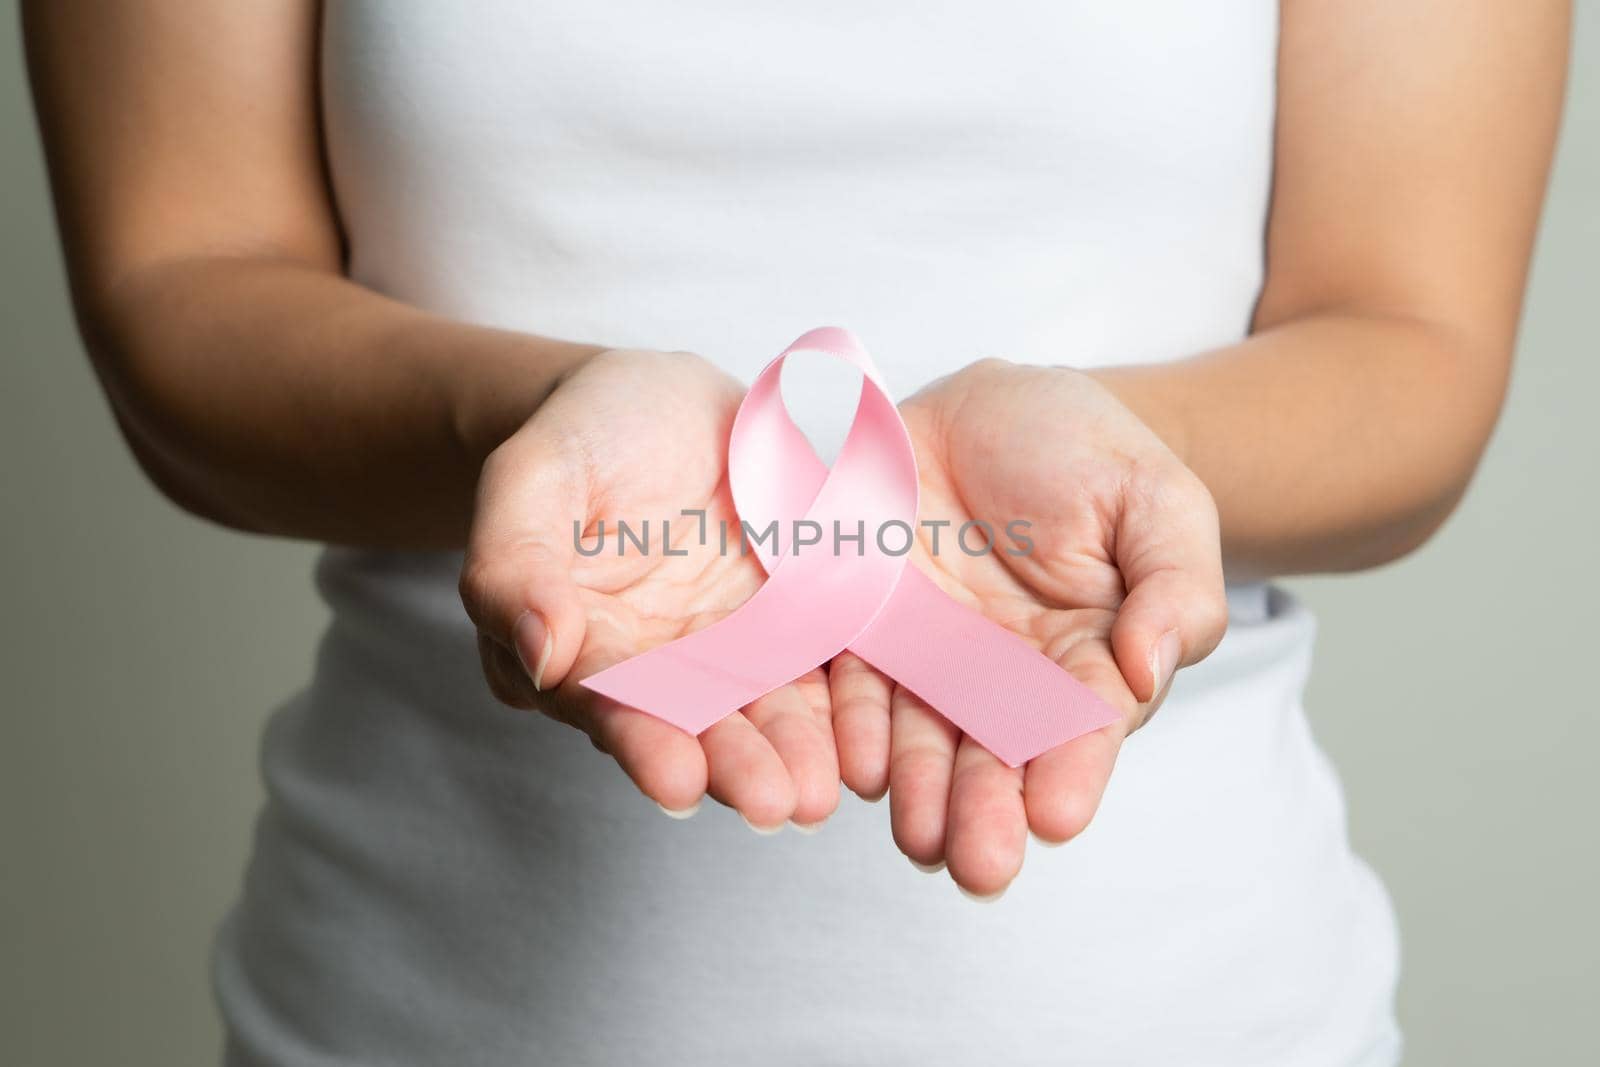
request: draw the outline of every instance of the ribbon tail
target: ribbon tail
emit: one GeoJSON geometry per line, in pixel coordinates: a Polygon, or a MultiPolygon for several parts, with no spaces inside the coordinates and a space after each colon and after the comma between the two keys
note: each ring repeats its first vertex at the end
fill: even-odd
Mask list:
{"type": "Polygon", "coordinates": [[[907,688],[1009,766],[1016,767],[1061,744],[1117,721],[1122,716],[1079,680],[1011,632],[952,599],[916,567],[907,567],[892,596],[869,626],[850,646],[851,651],[907,688]]]}

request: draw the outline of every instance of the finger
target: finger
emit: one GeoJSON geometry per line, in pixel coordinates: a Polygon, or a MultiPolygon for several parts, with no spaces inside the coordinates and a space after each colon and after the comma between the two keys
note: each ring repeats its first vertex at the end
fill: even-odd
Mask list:
{"type": "Polygon", "coordinates": [[[828,669],[829,692],[831,697],[833,730],[843,784],[865,800],[880,800],[888,788],[891,735],[890,705],[894,683],[852,653],[845,652],[833,660],[828,669]]]}
{"type": "Polygon", "coordinates": [[[738,812],[753,829],[767,833],[778,831],[794,813],[796,805],[796,788],[784,761],[769,741],[743,713],[727,716],[704,731],[698,739],[708,771],[708,792],[715,799],[738,812]]]}
{"type": "Polygon", "coordinates": [[[1025,769],[1023,798],[1025,806],[1027,827],[1044,843],[1055,845],[1071,840],[1084,831],[1096,814],[1126,732],[1122,723],[1118,722],[1069,741],[1034,758],[1025,769]]]}
{"type": "Polygon", "coordinates": [[[1087,685],[1123,716],[1118,721],[1058,746],[1034,758],[1026,765],[1023,796],[1029,829],[1045,844],[1061,844],[1081,834],[1097,811],[1124,739],[1138,724],[1142,711],[1104,640],[1093,640],[1074,645],[1062,659],[1062,666],[1087,685]]]}
{"type": "Polygon", "coordinates": [[[896,687],[891,700],[891,750],[889,772],[892,835],[898,847],[918,866],[935,869],[943,864],[951,781],[960,731],[903,687],[896,687]]]}
{"type": "Polygon", "coordinates": [[[516,655],[536,691],[549,690],[565,680],[583,645],[585,622],[582,604],[571,573],[576,554],[573,525],[586,521],[587,488],[579,469],[555,443],[527,428],[491,456],[480,476],[474,522],[460,580],[461,601],[480,632],[516,655]]]}
{"type": "Polygon", "coordinates": [[[1204,486],[1186,468],[1178,466],[1131,480],[1124,494],[1124,509],[1116,534],[1117,560],[1127,591],[1113,626],[1112,643],[1118,664],[1134,693],[1143,701],[1153,701],[1179,667],[1197,662],[1217,646],[1227,625],[1227,613],[1216,508],[1204,486]]]}
{"type": "Polygon", "coordinates": [[[829,687],[829,681],[826,669],[818,667],[790,684],[800,693],[816,722],[831,735],[832,709],[829,687]]]}
{"type": "Polygon", "coordinates": [[[517,709],[528,710],[536,708],[537,696],[529,676],[512,652],[480,633],[477,642],[482,670],[492,693],[500,702],[517,709]]]}
{"type": "Polygon", "coordinates": [[[969,737],[963,737],[956,752],[950,794],[945,853],[950,875],[963,890],[976,897],[992,899],[1002,893],[1021,869],[1026,846],[1028,823],[1024,805],[1022,769],[1009,767],[969,737]]]}
{"type": "Polygon", "coordinates": [[[707,792],[709,776],[706,754],[697,738],[663,720],[605,698],[579,685],[579,680],[626,658],[629,653],[620,636],[597,627],[567,680],[557,691],[539,695],[540,709],[585,731],[598,746],[612,757],[640,790],[670,814],[680,816],[693,811],[707,792]]]}
{"type": "Polygon", "coordinates": [[[794,685],[786,685],[765,695],[744,709],[744,716],[762,735],[781,759],[794,788],[793,810],[788,817],[802,829],[812,830],[836,810],[839,799],[839,771],[832,733],[825,721],[819,719],[800,688],[794,685]]]}
{"type": "Polygon", "coordinates": [[[613,757],[639,789],[670,814],[681,815],[695,809],[708,789],[709,775],[706,754],[696,739],[679,728],[647,714],[595,695],[590,717],[600,746],[613,757]]]}

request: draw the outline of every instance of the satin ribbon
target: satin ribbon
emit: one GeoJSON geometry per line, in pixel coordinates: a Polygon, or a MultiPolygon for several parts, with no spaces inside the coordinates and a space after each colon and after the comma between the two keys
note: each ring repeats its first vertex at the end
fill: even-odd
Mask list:
{"type": "Polygon", "coordinates": [[[761,371],[738,409],[729,442],[729,478],[737,514],[758,536],[776,519],[777,537],[750,541],[769,577],[749,600],[717,623],[592,675],[582,684],[600,694],[696,733],[848,649],[907,688],[1009,766],[1018,766],[1061,743],[1111,723],[1119,715],[1080,682],[1014,634],[949,597],[900,553],[916,525],[919,493],[914,451],[908,433],[873,362],[852,332],[825,326],[805,333],[761,371]],[[862,371],[863,381],[855,418],[833,467],[824,465],[785,409],[778,385],[784,361],[798,351],[830,355],[862,371]],[[795,519],[809,520],[823,531],[823,544],[794,544],[795,519]],[[853,540],[834,542],[835,529],[853,540]]]}

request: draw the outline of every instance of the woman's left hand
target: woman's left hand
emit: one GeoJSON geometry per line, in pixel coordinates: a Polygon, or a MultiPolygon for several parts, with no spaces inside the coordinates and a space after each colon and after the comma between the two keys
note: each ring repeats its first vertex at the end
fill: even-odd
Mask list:
{"type": "MultiPolygon", "coordinates": [[[[953,879],[967,892],[984,897],[1003,891],[1021,868],[1028,830],[1047,842],[1063,842],[1083,830],[1095,812],[1121,744],[1157,707],[1175,670],[1207,656],[1223,635],[1226,613],[1216,509],[1206,488],[1149,428],[1095,380],[1080,372],[986,360],[932,384],[901,406],[917,452],[922,497],[914,561],[952,596],[1025,638],[1123,714],[1119,722],[1059,746],[1018,769],[1008,767],[916,698],[847,652],[829,666],[836,740],[844,782],[864,797],[889,791],[894,838],[905,855],[923,867],[946,864],[953,879]],[[993,550],[973,557],[955,539],[968,521],[983,521],[995,532],[993,550]],[[1026,554],[1006,530],[1015,519],[1032,525],[1012,528],[1033,542],[1026,554]]],[[[975,551],[983,536],[973,527],[966,544],[975,551]]]]}

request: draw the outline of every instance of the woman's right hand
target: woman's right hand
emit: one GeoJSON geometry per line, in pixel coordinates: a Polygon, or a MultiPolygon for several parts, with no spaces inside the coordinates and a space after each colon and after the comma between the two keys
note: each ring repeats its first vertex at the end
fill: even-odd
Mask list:
{"type": "Polygon", "coordinates": [[[830,815],[838,803],[839,779],[826,677],[820,669],[693,736],[657,718],[600,697],[577,683],[606,667],[714,622],[747,600],[765,577],[754,555],[743,554],[726,474],[726,439],[743,392],[736,381],[698,357],[683,353],[620,350],[599,353],[564,378],[532,418],[490,455],[482,470],[461,584],[463,603],[476,625],[483,670],[495,696],[513,707],[535,709],[584,731],[598,749],[611,755],[644,793],[673,815],[694,810],[705,793],[735,809],[757,829],[815,825],[830,815]],[[649,549],[618,551],[617,521],[637,531],[649,520],[649,549]],[[605,521],[604,547],[593,557],[579,552],[574,525],[588,537],[605,521]],[[663,520],[670,522],[673,554],[663,552],[663,520]],[[718,531],[721,522],[729,523],[726,551],[718,531]]]}

